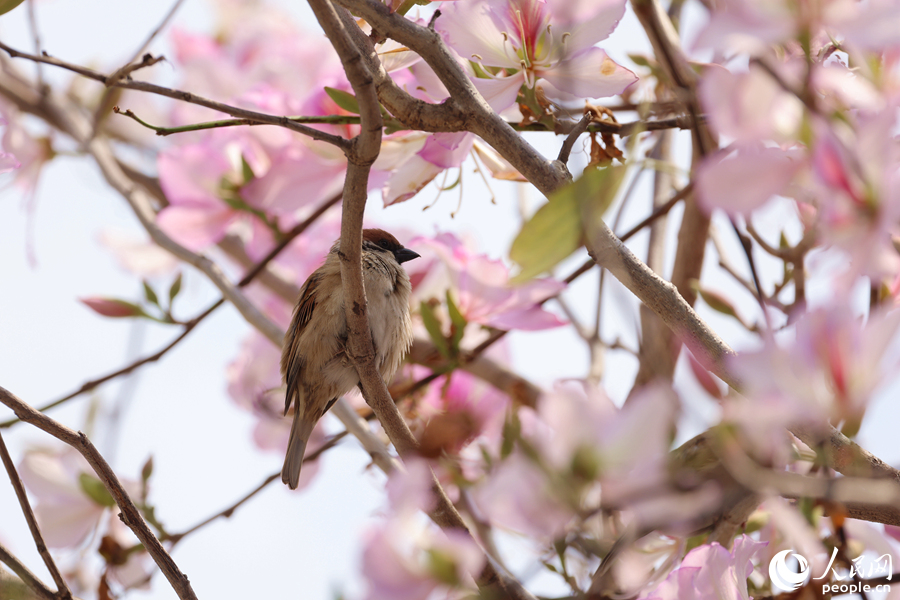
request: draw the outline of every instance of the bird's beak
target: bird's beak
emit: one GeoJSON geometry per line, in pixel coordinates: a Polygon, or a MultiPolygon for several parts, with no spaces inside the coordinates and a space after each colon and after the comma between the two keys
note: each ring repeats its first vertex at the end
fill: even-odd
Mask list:
{"type": "Polygon", "coordinates": [[[406,248],[402,248],[394,252],[394,256],[398,263],[402,264],[403,263],[420,257],[420,255],[413,251],[406,248]]]}

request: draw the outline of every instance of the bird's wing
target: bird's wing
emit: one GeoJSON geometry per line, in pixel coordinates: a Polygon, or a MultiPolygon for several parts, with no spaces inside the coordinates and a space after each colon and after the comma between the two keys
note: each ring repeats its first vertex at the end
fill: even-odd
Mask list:
{"type": "Polygon", "coordinates": [[[297,386],[303,364],[303,358],[298,350],[301,334],[310,320],[317,302],[317,292],[319,284],[322,278],[320,273],[316,272],[306,281],[300,291],[300,299],[294,311],[292,320],[283,349],[281,361],[281,370],[286,383],[285,414],[287,414],[292,401],[293,397],[299,393],[297,386]]]}

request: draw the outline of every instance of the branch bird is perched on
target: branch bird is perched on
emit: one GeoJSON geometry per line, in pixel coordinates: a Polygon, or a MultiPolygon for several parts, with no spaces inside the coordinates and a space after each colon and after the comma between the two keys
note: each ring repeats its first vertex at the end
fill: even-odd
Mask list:
{"type": "MultiPolygon", "coordinates": [[[[360,383],[357,371],[345,354],[347,331],[341,279],[338,240],[332,247],[323,265],[310,276],[300,290],[300,297],[284,342],[280,368],[286,385],[285,415],[293,402],[295,409],[286,457],[281,478],[292,490],[297,488],[304,452],[310,435],[317,422],[339,397],[360,383]]],[[[384,380],[389,383],[410,347],[412,340],[412,330],[409,312],[410,280],[401,263],[420,257],[417,253],[402,246],[394,236],[382,229],[364,229],[362,245],[362,271],[367,300],[369,321],[376,354],[376,363],[384,380]]]]}

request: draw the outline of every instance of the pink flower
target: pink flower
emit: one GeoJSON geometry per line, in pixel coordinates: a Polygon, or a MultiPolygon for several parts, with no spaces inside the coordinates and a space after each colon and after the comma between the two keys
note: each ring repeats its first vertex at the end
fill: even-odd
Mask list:
{"type": "Polygon", "coordinates": [[[820,424],[829,419],[836,425],[843,421],[858,425],[874,393],[897,372],[897,357],[886,351],[900,327],[900,311],[870,313],[867,322],[863,322],[846,300],[839,299],[830,305],[810,312],[797,321],[793,340],[783,344],[767,338],[764,348],[754,352],[745,352],[731,360],[731,366],[746,386],[744,393],[749,399],[726,404],[725,418],[741,425],[761,451],[771,454],[784,444],[783,435],[774,433],[797,424],[820,424]]]}
{"type": "Polygon", "coordinates": [[[747,144],[724,150],[706,157],[697,170],[697,191],[700,202],[708,211],[718,207],[732,214],[748,214],[762,206],[774,196],[786,193],[786,189],[800,170],[806,166],[806,153],[801,149],[784,150],[777,147],[766,147],[756,144],[747,144]]]}
{"type": "MultiPolygon", "coordinates": [[[[465,371],[456,369],[448,376],[439,378],[429,385],[424,395],[415,406],[415,414],[418,418],[410,426],[421,442],[421,453],[426,456],[437,456],[444,452],[458,454],[474,440],[486,432],[497,438],[500,431],[505,413],[510,406],[509,397],[465,371]]],[[[427,368],[417,367],[412,369],[418,378],[431,372],[427,368]]]]}
{"type": "Polygon", "coordinates": [[[481,512],[494,525],[522,533],[541,542],[552,540],[563,532],[566,526],[576,516],[576,508],[569,503],[556,482],[552,482],[545,471],[533,460],[517,451],[496,465],[492,471],[472,490],[473,497],[481,512]]]}
{"type": "MultiPolygon", "coordinates": [[[[337,55],[324,37],[297,28],[295,20],[273,7],[262,10],[250,3],[234,0],[224,0],[218,3],[220,20],[215,37],[192,33],[176,28],[171,36],[181,80],[179,87],[191,90],[201,95],[232,103],[248,92],[261,86],[277,89],[294,98],[303,98],[329,80],[332,74],[341,71],[337,55]]],[[[215,118],[209,110],[178,102],[174,110],[176,123],[188,123],[215,118]]]]}
{"type": "Polygon", "coordinates": [[[774,79],[759,66],[752,64],[747,72],[732,72],[713,64],[705,72],[699,87],[699,94],[711,123],[718,133],[733,138],[736,142],[751,144],[771,140],[781,143],[795,140],[803,115],[803,106],[799,98],[783,89],[774,79]]]}
{"type": "Polygon", "coordinates": [[[831,38],[845,41],[853,48],[881,51],[897,47],[900,42],[900,15],[893,0],[877,0],[862,5],[854,0],[815,0],[798,4],[779,0],[725,0],[717,4],[708,23],[699,34],[695,43],[696,47],[708,47],[735,52],[745,52],[755,55],[766,53],[772,44],[784,43],[797,38],[804,31],[812,38],[810,45],[814,56],[831,38]]]}
{"type": "Polygon", "coordinates": [[[179,263],[175,257],[148,239],[114,230],[105,230],[99,234],[99,240],[105,247],[111,251],[122,268],[142,278],[151,278],[169,275],[177,269],[179,263]]]}
{"type": "Polygon", "coordinates": [[[474,82],[490,105],[499,113],[514,104],[521,85],[533,88],[541,78],[545,92],[551,98],[597,98],[619,94],[638,79],[633,73],[612,61],[605,52],[593,45],[609,36],[624,14],[625,2],[620,0],[605,0],[598,2],[563,0],[473,0],[445,4],[436,25],[451,46],[466,60],[471,60],[487,68],[496,67],[502,70],[488,79],[475,79],[474,82]]]}
{"type": "Polygon", "coordinates": [[[362,573],[367,582],[366,600],[425,600],[434,591],[440,589],[445,591],[461,588],[474,591],[474,579],[484,564],[484,554],[469,534],[457,531],[442,531],[432,524],[419,518],[421,510],[429,510],[433,505],[431,466],[424,460],[406,461],[406,469],[393,472],[387,484],[389,511],[384,521],[369,531],[365,538],[362,562],[362,573]]]}
{"type": "MultiPolygon", "coordinates": [[[[11,152],[0,152],[0,174],[2,174],[10,172],[21,167],[21,164],[11,152]]],[[[0,117],[0,125],[9,126],[6,118],[0,117]]],[[[8,149],[4,143],[2,147],[8,149]]]]}
{"type": "Polygon", "coordinates": [[[209,136],[201,143],[171,148],[158,155],[160,183],[170,204],[159,213],[156,223],[173,239],[193,251],[199,251],[218,241],[233,227],[242,227],[249,238],[248,251],[254,259],[261,256],[271,244],[273,234],[253,211],[255,207],[248,205],[236,192],[245,180],[239,163],[243,153],[239,143],[227,144],[224,149],[215,136],[209,136]]]}
{"type": "Polygon", "coordinates": [[[447,233],[430,238],[416,238],[410,242],[410,246],[419,249],[430,250],[442,260],[446,269],[447,280],[442,279],[440,273],[433,269],[428,281],[422,284],[423,293],[433,292],[435,297],[442,298],[446,289],[443,285],[448,282],[460,311],[468,321],[503,329],[539,330],[563,325],[563,321],[541,308],[540,302],[560,292],[566,284],[549,279],[539,279],[525,285],[513,287],[508,284],[509,270],[503,263],[472,252],[454,235],[447,233]]]}
{"type": "Polygon", "coordinates": [[[31,135],[26,128],[19,123],[15,109],[8,108],[5,104],[0,106],[0,125],[5,125],[0,146],[4,152],[0,152],[0,173],[16,172],[14,176],[14,183],[29,197],[33,197],[35,193],[41,172],[45,164],[54,157],[50,138],[46,137],[37,138],[31,135]]]}
{"type": "Polygon", "coordinates": [[[729,552],[716,542],[695,548],[686,555],[679,568],[675,569],[666,580],[649,593],[641,596],[642,600],[749,600],[747,580],[753,570],[753,559],[758,557],[767,544],[755,541],[746,535],[734,540],[733,552],[729,552]]]}
{"type": "Polygon", "coordinates": [[[543,455],[554,468],[565,470],[580,462],[588,477],[598,477],[609,483],[637,478],[634,469],[643,469],[640,479],[651,479],[651,473],[659,468],[669,448],[669,438],[678,410],[678,400],[668,387],[650,386],[643,389],[622,408],[618,408],[599,387],[580,381],[558,382],[552,392],[541,398],[538,411],[541,421],[549,427],[550,435],[535,440],[543,455]]]}
{"type": "Polygon", "coordinates": [[[459,531],[439,531],[435,526],[423,525],[421,521],[410,516],[393,517],[370,532],[365,539],[362,561],[362,573],[367,583],[366,600],[426,600],[434,590],[443,589],[465,588],[475,593],[473,577],[478,575],[484,561],[482,552],[470,535],[459,531]]]}
{"type": "MultiPolygon", "coordinates": [[[[60,450],[30,450],[26,452],[19,466],[19,472],[23,482],[36,500],[35,514],[47,545],[51,547],[78,547],[98,525],[109,507],[114,505],[111,498],[86,461],[72,448],[66,447],[60,450]],[[105,494],[106,501],[100,503],[105,494]],[[89,491],[93,491],[95,495],[89,495],[89,491]]],[[[140,488],[138,482],[119,478],[133,499],[139,496],[140,488]]]]}

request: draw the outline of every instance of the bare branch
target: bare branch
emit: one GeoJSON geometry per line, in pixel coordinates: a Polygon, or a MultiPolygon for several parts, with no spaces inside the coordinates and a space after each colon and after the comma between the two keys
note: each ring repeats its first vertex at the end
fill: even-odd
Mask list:
{"type": "MultiPolygon", "coordinates": [[[[277,125],[308,136],[316,140],[327,142],[340,148],[344,148],[349,143],[345,138],[320,131],[293,121],[285,116],[277,116],[241,108],[204,98],[191,93],[164,87],[146,82],[133,81],[129,79],[112,83],[112,87],[142,91],[167,97],[212,109],[238,118],[251,120],[260,124],[277,125]]],[[[36,56],[18,51],[0,41],[0,48],[14,58],[23,58],[35,62],[59,67],[73,72],[106,85],[110,78],[93,70],[66,62],[49,56],[36,56]]]]}
{"type": "MultiPolygon", "coordinates": [[[[167,535],[164,539],[171,542],[173,546],[184,538],[220,518],[230,518],[238,508],[250,500],[274,481],[280,478],[281,472],[279,471],[269,476],[255,488],[231,505],[180,533],[167,535]]],[[[303,464],[317,460],[324,452],[336,446],[341,439],[348,435],[348,431],[346,430],[333,436],[324,444],[303,458],[303,464]]]]}
{"type": "Polygon", "coordinates": [[[724,362],[727,357],[734,355],[734,351],[702,320],[678,292],[674,285],[663,279],[638,259],[629,249],[610,233],[603,220],[586,213],[584,220],[587,226],[586,245],[591,256],[598,264],[605,265],[622,284],[639,298],[664,321],[676,338],[687,344],[701,363],[731,386],[740,389],[739,382],[735,376],[727,371],[724,362]]]}
{"type": "Polygon", "coordinates": [[[140,63],[136,63],[137,59],[143,55],[153,41],[168,24],[185,0],[176,0],[169,11],[163,18],[157,26],[149,35],[142,45],[136,51],[123,67],[114,72],[108,79],[106,83],[107,87],[111,87],[124,77],[128,76],[137,69],[145,67],[149,55],[145,55],[140,63]]]}
{"type": "Polygon", "coordinates": [[[557,160],[563,163],[567,163],[571,152],[578,138],[582,134],[586,131],[593,118],[591,112],[585,111],[584,115],[570,131],[559,152],[557,160]]]}
{"type": "Polygon", "coordinates": [[[0,434],[0,459],[3,463],[11,483],[14,489],[22,511],[28,525],[38,551],[45,565],[53,578],[58,590],[58,597],[64,599],[72,599],[72,594],[51,556],[45,543],[33,511],[28,500],[23,484],[16,470],[2,436],[0,434]]]}
{"type": "Polygon", "coordinates": [[[35,426],[72,447],[84,456],[121,510],[120,519],[134,532],[182,600],[197,600],[193,591],[186,575],[181,572],[168,553],[151,531],[115,474],[103,457],[83,433],[74,431],[36,410],[4,388],[0,387],[0,402],[13,410],[19,419],[35,426]]]}
{"type": "MultiPolygon", "coordinates": [[[[45,600],[56,600],[56,595],[42,582],[22,563],[6,548],[0,543],[0,561],[8,566],[12,572],[16,574],[19,578],[36,596],[45,600]]],[[[0,570],[0,589],[3,589],[5,599],[7,590],[1,587],[5,585],[4,579],[6,574],[0,570]]],[[[12,594],[10,597],[15,598],[12,594]]]]}

